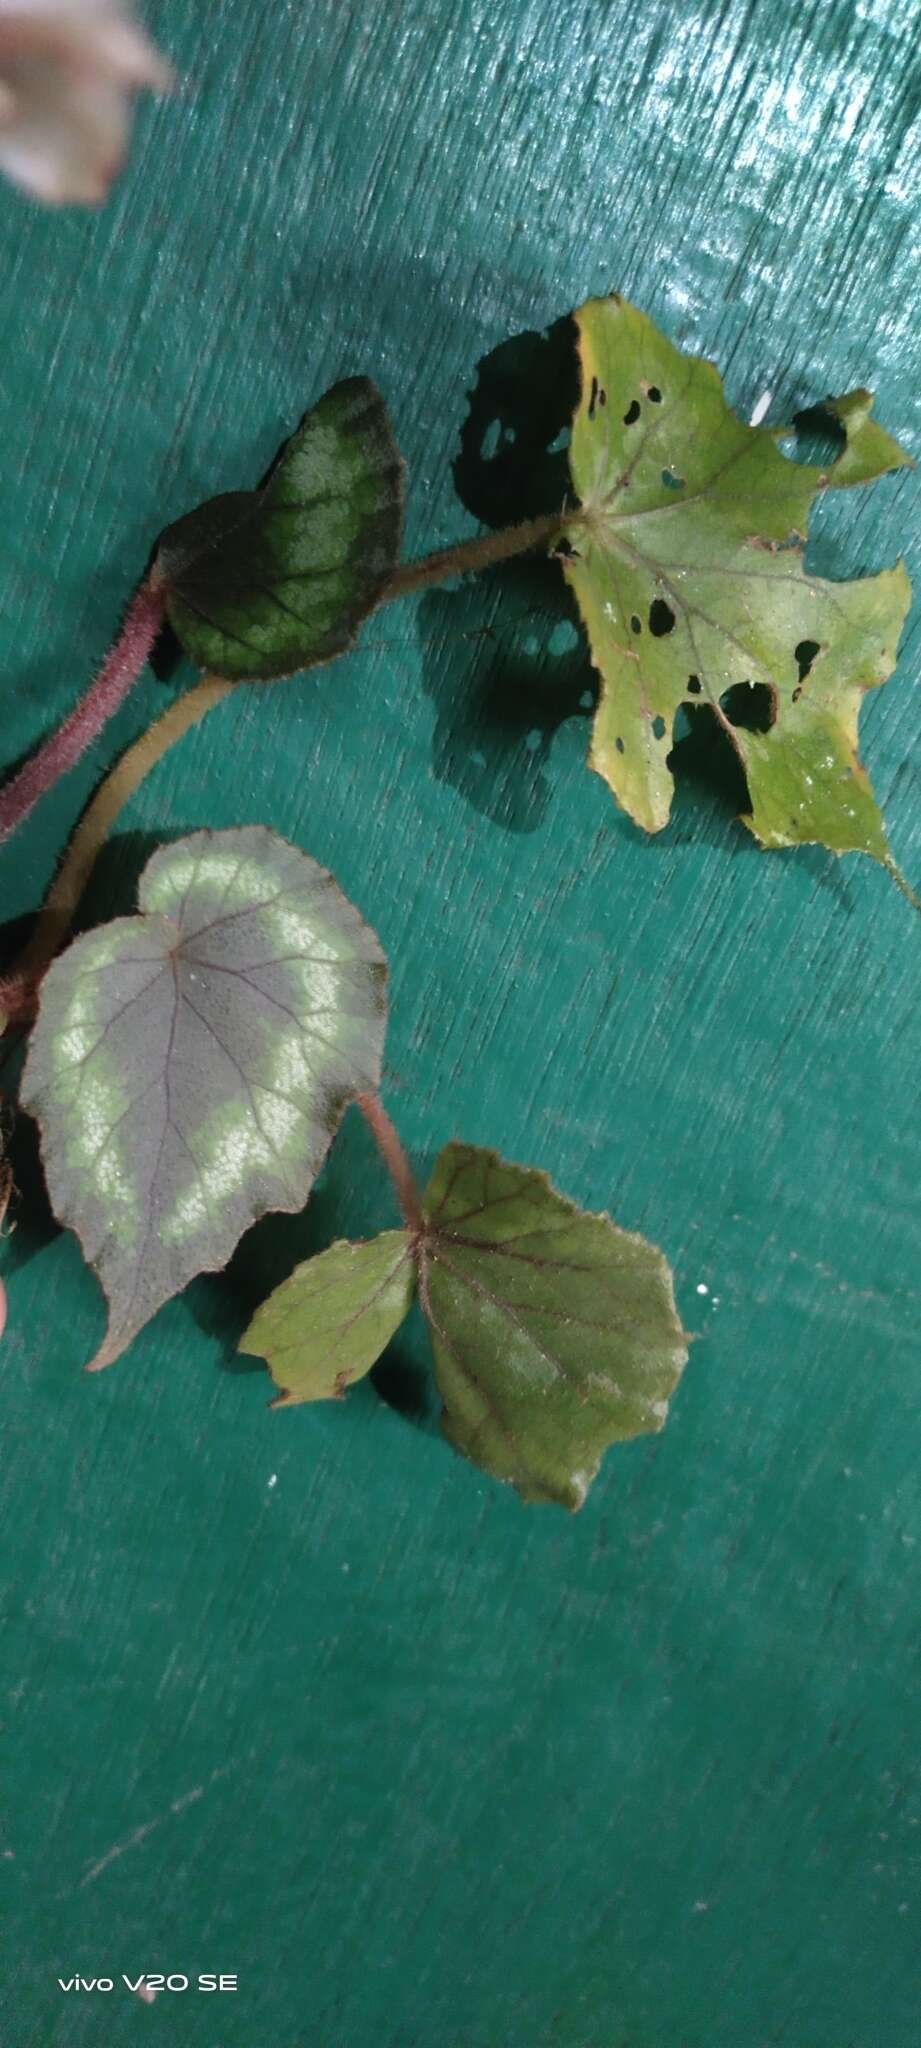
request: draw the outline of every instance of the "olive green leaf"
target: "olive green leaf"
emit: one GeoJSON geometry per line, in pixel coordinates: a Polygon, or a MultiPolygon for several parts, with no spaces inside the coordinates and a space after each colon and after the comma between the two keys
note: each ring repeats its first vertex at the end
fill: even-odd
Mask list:
{"type": "Polygon", "coordinates": [[[168,617],[185,651],[201,666],[231,679],[272,679],[331,659],[352,644],[359,624],[379,600],[399,561],[402,531],[403,466],[384,401],[372,381],[360,376],[335,385],[307,415],[262,490],[221,495],[175,523],[162,536],[156,567],[165,584],[168,617]]]}
{"type": "Polygon", "coordinates": [[[817,840],[835,851],[862,850],[884,860],[889,854],[882,819],[856,748],[861,695],[891,674],[911,593],[904,565],[851,583],[828,582],[805,573],[803,551],[811,500],[828,482],[856,483],[906,458],[869,418],[869,395],[861,391],[830,404],[847,437],[837,474],[787,460],[776,444],[776,429],[747,426],[730,411],[716,367],[673,347],[647,317],[619,298],[588,301],[576,314],[583,381],[570,449],[571,474],[582,508],[568,525],[563,566],[581,611],[602,685],[589,761],[637,823],[655,833],[669,818],[673,784],[668,762],[678,706],[708,704],[738,752],[749,784],[751,830],[769,847],[817,840]],[[767,730],[752,731],[746,709],[745,685],[762,686],[767,730]]]}
{"type": "Polygon", "coordinates": [[[376,937],[324,868],[264,827],[196,833],[155,853],[140,878],[138,917],[123,917],[76,940],[46,974],[23,1082],[23,1104],[39,1118],[47,1180],[56,1216],[75,1230],[109,1300],[109,1327],[93,1367],[111,1364],[153,1314],[196,1273],[223,1268],[245,1228],[267,1210],[297,1211],[303,1206],[348,1099],[377,1084],[385,1024],[385,960],[376,937]]]}
{"type": "Polygon", "coordinates": [[[416,1284],[411,1242],[406,1230],[389,1230],[366,1242],[340,1241],[299,1265],[259,1308],[239,1344],[240,1352],[264,1358],[281,1392],[273,1407],[344,1396],[346,1388],[369,1372],[412,1305],[416,1284]]]}
{"type": "Polygon", "coordinates": [[[424,1200],[426,1227],[419,1243],[419,1296],[433,1339],[437,1381],[445,1404],[444,1431],[461,1452],[498,1478],[512,1482],[526,1500],[558,1502],[573,1510],[580,1508],[608,1443],[663,1427],[669,1401],[687,1358],[687,1340],[677,1316],[669,1267],[661,1251],[599,1214],[587,1214],[557,1193],[544,1173],[506,1163],[495,1152],[451,1142],[441,1153],[424,1200]]]}

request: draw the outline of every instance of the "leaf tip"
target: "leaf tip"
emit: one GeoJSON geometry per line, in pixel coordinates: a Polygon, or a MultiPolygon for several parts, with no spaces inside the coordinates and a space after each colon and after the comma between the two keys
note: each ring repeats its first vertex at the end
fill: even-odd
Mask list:
{"type": "Polygon", "coordinates": [[[121,1355],[125,1347],[124,1343],[107,1336],[106,1340],[92,1358],[84,1366],[84,1372],[94,1374],[104,1370],[114,1364],[121,1355]]]}

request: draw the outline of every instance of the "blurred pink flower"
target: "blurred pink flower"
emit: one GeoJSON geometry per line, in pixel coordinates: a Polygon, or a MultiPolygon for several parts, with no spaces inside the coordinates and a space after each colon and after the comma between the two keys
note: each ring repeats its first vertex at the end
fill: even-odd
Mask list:
{"type": "Polygon", "coordinates": [[[131,94],[142,87],[167,92],[173,81],[172,71],[120,0],[0,0],[0,169],[48,204],[101,202],[123,163],[130,132],[131,94]]]}

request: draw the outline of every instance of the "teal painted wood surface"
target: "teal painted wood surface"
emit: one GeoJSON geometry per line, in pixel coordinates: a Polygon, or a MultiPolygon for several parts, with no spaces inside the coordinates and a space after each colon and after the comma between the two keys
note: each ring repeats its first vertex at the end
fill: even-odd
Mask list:
{"type": "MultiPolygon", "coordinates": [[[[547,1167],[563,1189],[665,1245],[697,1344],[664,1436],[613,1452],[581,1517],[525,1508],[456,1459],[440,1438],[416,1329],[343,1407],[268,1414],[266,1378],[233,1350],[256,1299],[313,1245],[394,1221],[391,1198],[353,1117],[305,1217],[257,1229],[223,1281],[200,1281],[100,1380],[79,1373],[103,1325],[97,1288],[49,1218],[28,1133],[16,1148],[23,1203],[5,1254],[12,1314],[4,1346],[4,2048],[170,2041],[209,2048],[916,2048],[919,2032],[919,1216],[919,924],[885,876],[856,860],[759,854],[691,745],[670,830],[644,842],[584,768],[588,675],[554,584],[530,569],[405,603],[369,625],[350,660],[301,682],[228,700],[151,778],[131,805],[93,893],[96,914],[129,908],[134,876],[153,843],[200,825],[266,820],[331,866],[380,933],[394,962],[387,1099],[422,1170],[452,1133],[547,1167]],[[237,1994],[63,1994],[60,1975],[238,1972],[237,1994]]],[[[131,166],[104,213],[48,216],[0,192],[3,759],[11,760],[61,713],[100,657],[157,530],[206,494],[256,478],[306,404],[340,374],[368,371],[386,391],[409,462],[412,553],[473,530],[450,468],[480,360],[599,289],[623,288],[682,342],[717,358],[741,411],[770,388],[775,418],[828,391],[871,382],[886,426],[921,446],[917,281],[921,79],[914,0],[701,1],[439,0],[382,6],[159,2],[150,21],[189,82],[178,102],[142,107],[131,166]]],[[[866,708],[865,749],[903,867],[921,879],[917,614],[895,680],[866,708]]],[[[187,676],[148,680],[88,762],[2,857],[3,915],[32,908],[95,776],[187,676]]],[[[909,473],[820,510],[812,559],[833,575],[918,559],[917,480],[909,473]]]]}

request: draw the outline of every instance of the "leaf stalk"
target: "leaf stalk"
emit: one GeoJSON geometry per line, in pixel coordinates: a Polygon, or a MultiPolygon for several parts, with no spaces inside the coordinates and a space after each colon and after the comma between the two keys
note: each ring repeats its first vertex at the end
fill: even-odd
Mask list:
{"type": "Polygon", "coordinates": [[[417,561],[400,565],[379,603],[386,604],[404,596],[467,573],[477,573],[528,552],[549,547],[579,515],[562,511],[529,520],[435,552],[417,561]]]}
{"type": "Polygon", "coordinates": [[[406,1226],[417,1240],[424,1234],[425,1222],[421,1199],[405,1149],[393,1123],[384,1108],[377,1092],[369,1091],[355,1096],[355,1101],[371,1130],[394,1186],[406,1226]]]}
{"type": "Polygon", "coordinates": [[[98,674],[74,709],[28,759],[0,793],[0,843],[9,838],[38,802],[80,759],[127,696],[143,670],[165,616],[165,593],[155,571],[139,587],[127,611],[122,630],[98,674]]]}

